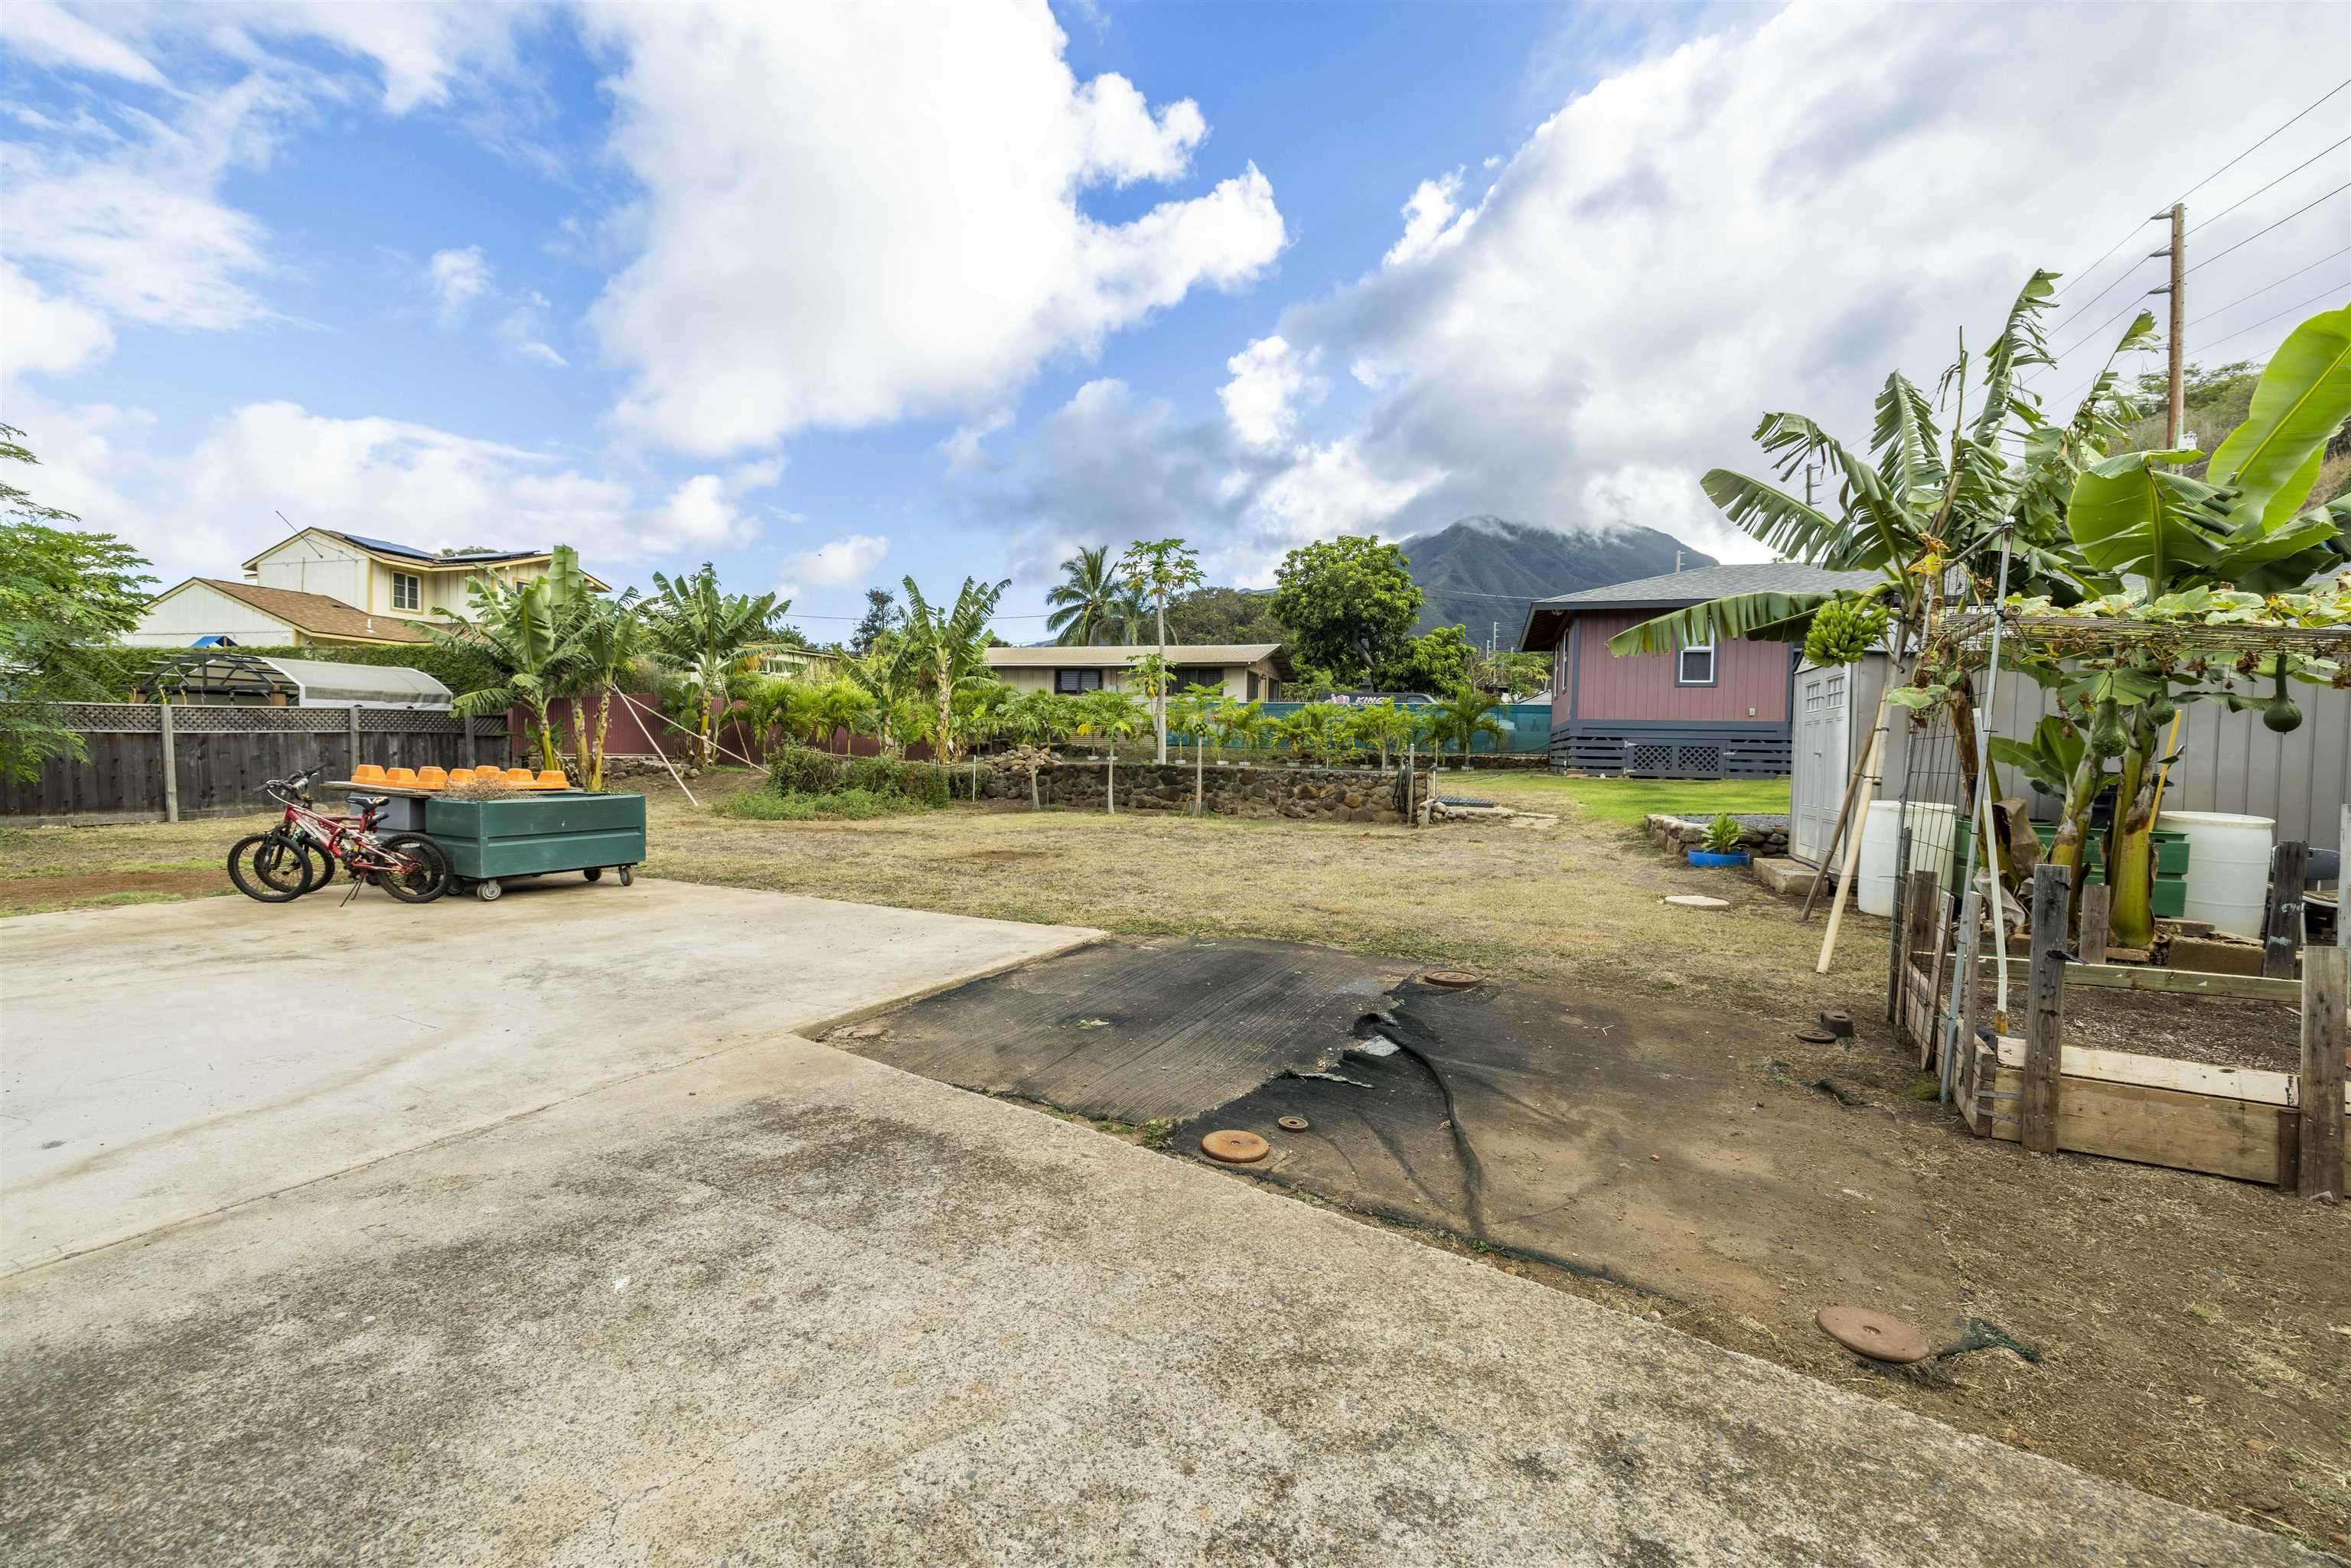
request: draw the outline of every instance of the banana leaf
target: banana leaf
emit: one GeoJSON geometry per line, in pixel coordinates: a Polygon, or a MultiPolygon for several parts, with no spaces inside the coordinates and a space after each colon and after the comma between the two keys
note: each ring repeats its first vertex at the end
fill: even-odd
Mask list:
{"type": "Polygon", "coordinates": [[[2226,496],[2215,486],[2158,465],[2190,461],[2200,455],[2193,449],[2130,453],[2094,465],[2078,477],[2065,517],[2068,529],[2088,564],[2097,570],[2142,574],[2159,591],[2168,588],[2179,571],[2208,569],[2219,550],[2215,536],[2226,529],[2226,496]]]}
{"type": "Polygon", "coordinates": [[[2351,306],[2304,320],[2273,355],[2257,383],[2246,419],[2217,446],[2207,473],[2214,482],[2236,488],[2231,512],[2241,525],[2257,518],[2273,526],[2293,517],[2304,504],[2323,460],[2325,445],[2351,416],[2351,306]]]}
{"type": "Polygon", "coordinates": [[[1730,596],[1666,613],[1633,626],[1609,639],[1605,646],[1613,655],[1670,653],[1684,646],[1729,639],[1802,643],[1808,632],[1812,616],[1820,607],[1839,597],[1874,598],[1885,590],[1874,588],[1857,596],[1828,591],[1788,592],[1767,591],[1730,596]]]}

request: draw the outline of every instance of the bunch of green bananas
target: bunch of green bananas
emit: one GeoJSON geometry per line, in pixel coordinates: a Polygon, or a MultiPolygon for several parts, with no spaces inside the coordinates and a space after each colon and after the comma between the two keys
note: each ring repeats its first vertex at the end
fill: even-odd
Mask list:
{"type": "Polygon", "coordinates": [[[1854,664],[1876,645],[1886,629],[1888,618],[1885,606],[1870,601],[1838,599],[1823,605],[1814,614],[1805,641],[1805,658],[1815,666],[1834,666],[1854,664]]]}

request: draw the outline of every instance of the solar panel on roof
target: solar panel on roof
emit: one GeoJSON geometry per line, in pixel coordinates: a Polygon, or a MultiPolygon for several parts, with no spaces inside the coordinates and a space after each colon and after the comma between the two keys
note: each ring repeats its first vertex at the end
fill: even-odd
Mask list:
{"type": "Polygon", "coordinates": [[[432,553],[407,546],[362,536],[345,534],[345,538],[369,549],[387,553],[402,555],[428,560],[437,559],[432,553]]]}

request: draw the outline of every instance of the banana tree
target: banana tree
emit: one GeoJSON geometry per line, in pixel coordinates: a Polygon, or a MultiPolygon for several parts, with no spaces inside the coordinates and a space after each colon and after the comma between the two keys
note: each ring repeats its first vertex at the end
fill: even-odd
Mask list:
{"type": "Polygon", "coordinates": [[[732,706],[732,685],[758,647],[776,636],[778,620],[790,605],[771,593],[756,597],[721,592],[712,563],[705,562],[695,572],[673,579],[656,571],[653,577],[656,592],[643,603],[652,648],[695,695],[695,751],[697,760],[705,767],[716,758],[715,727],[719,716],[732,706]]]}
{"type": "Polygon", "coordinates": [[[549,709],[569,678],[575,651],[569,643],[578,608],[590,593],[574,551],[569,546],[556,546],[546,575],[521,583],[478,577],[467,583],[471,614],[462,618],[443,607],[444,622],[424,624],[436,643],[465,648],[486,657],[502,676],[496,684],[456,697],[452,711],[465,717],[503,712],[519,706],[528,710],[543,770],[557,770],[560,765],[549,709]]]}
{"type": "Polygon", "coordinates": [[[588,789],[600,790],[603,786],[605,750],[613,696],[640,667],[650,647],[646,625],[632,591],[617,600],[607,600],[582,594],[568,633],[569,687],[573,699],[579,734],[582,780],[588,789]],[[592,725],[579,708],[590,696],[598,703],[592,725]]]}
{"type": "Polygon", "coordinates": [[[988,623],[1009,579],[987,586],[967,577],[952,606],[935,606],[926,600],[910,575],[902,579],[907,602],[907,616],[903,633],[906,659],[926,685],[936,713],[931,729],[943,763],[954,762],[960,735],[954,708],[958,693],[980,685],[996,683],[985,658],[989,639],[988,623]]]}
{"type": "MultiPolygon", "coordinates": [[[[2246,419],[2216,447],[2200,478],[2183,470],[2204,456],[2193,448],[2129,453],[2095,464],[2073,486],[2065,516],[2067,529],[2085,565],[2119,591],[2097,605],[2133,619],[2193,619],[2219,591],[2286,594],[2351,559],[2345,541],[2351,503],[2307,506],[2328,443],[2351,417],[2351,306],[2304,320],[2273,354],[2257,383],[2246,419]]],[[[2106,852],[2114,935],[2124,946],[2144,946],[2152,937],[2152,841],[2165,729],[2179,704],[2224,693],[2204,686],[2209,663],[2192,659],[2181,669],[2179,652],[2137,643],[2101,662],[2113,664],[2092,741],[2122,737],[2116,801],[2106,852]]],[[[2300,716],[2285,694],[2289,678],[2321,679],[2335,673],[2283,653],[2250,657],[2240,673],[2271,677],[2276,685],[2264,711],[2274,727],[2291,728],[2300,716]]]]}

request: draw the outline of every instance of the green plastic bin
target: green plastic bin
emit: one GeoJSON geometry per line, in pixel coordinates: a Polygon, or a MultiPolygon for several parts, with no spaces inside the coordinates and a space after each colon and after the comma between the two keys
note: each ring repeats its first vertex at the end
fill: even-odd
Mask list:
{"type": "Polygon", "coordinates": [[[566,871],[581,871],[593,879],[605,868],[617,868],[624,885],[646,853],[645,803],[643,795],[563,791],[511,800],[428,800],[425,804],[425,831],[446,851],[455,875],[475,884],[480,897],[495,900],[505,879],[566,871]]]}

